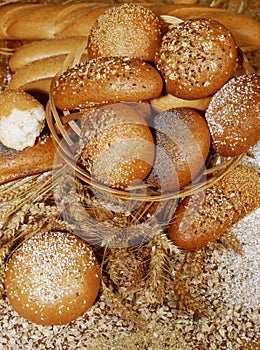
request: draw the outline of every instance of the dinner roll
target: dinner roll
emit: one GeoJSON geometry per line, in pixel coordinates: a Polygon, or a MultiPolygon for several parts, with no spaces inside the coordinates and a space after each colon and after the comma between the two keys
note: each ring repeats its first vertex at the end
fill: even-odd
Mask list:
{"type": "Polygon", "coordinates": [[[138,4],[129,3],[116,6],[109,9],[99,16],[97,20],[92,27],[89,37],[88,46],[88,53],[91,58],[102,56],[118,56],[137,57],[149,61],[154,61],[155,52],[158,50],[161,43],[162,33],[162,24],[160,20],[153,11],[138,4]]]}
{"type": "Polygon", "coordinates": [[[108,186],[119,188],[124,188],[137,183],[144,179],[148,174],[152,168],[154,157],[154,141],[150,130],[144,118],[141,117],[138,111],[135,111],[132,107],[125,103],[120,103],[100,108],[87,115],[83,115],[82,130],[82,134],[80,142],[81,154],[81,159],[84,165],[94,179],[108,186]]]}
{"type": "Polygon", "coordinates": [[[248,151],[250,147],[254,145],[260,138],[260,76],[252,74],[232,78],[219,90],[214,95],[206,111],[205,116],[208,124],[212,139],[212,144],[215,152],[224,157],[237,156],[248,151]]]}
{"type": "Polygon", "coordinates": [[[177,191],[193,180],[203,168],[210,149],[210,136],[207,124],[205,120],[198,111],[188,108],[180,107],[164,111],[154,117],[154,133],[156,148],[153,168],[146,181],[154,187],[158,188],[163,192],[177,191]]]}
{"type": "Polygon", "coordinates": [[[73,67],[69,68],[54,81],[52,92],[53,100],[56,106],[62,110],[99,106],[103,104],[112,103],[123,101],[128,102],[137,102],[147,100],[160,96],[163,86],[163,81],[158,71],[151,65],[137,58],[117,57],[99,57],[94,59],[90,59],[73,67]]]}
{"type": "Polygon", "coordinates": [[[18,90],[9,90],[0,94],[0,142],[7,147],[17,150],[22,150],[29,146],[34,146],[36,139],[40,134],[45,124],[45,111],[43,106],[33,97],[24,91],[18,90]]]}
{"type": "Polygon", "coordinates": [[[38,324],[47,325],[58,325],[68,323],[80,316],[93,304],[98,294],[100,283],[100,271],[97,260],[92,250],[84,241],[72,234],[64,232],[46,232],[38,234],[26,241],[14,251],[8,263],[5,279],[6,294],[12,306],[20,315],[29,320],[38,324]]]}
{"type": "Polygon", "coordinates": [[[161,72],[165,81],[167,92],[182,99],[197,99],[206,97],[211,95],[215,92],[232,77],[236,63],[237,57],[237,49],[236,44],[230,32],[221,24],[213,20],[207,19],[191,19],[174,26],[163,36],[161,47],[156,56],[155,62],[158,68],[161,72]]]}

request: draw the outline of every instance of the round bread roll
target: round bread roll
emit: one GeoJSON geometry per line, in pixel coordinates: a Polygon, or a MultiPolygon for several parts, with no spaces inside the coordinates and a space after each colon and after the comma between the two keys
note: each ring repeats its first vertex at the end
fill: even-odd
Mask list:
{"type": "MultiPolygon", "coordinates": [[[[83,43],[86,39],[79,36],[74,36],[76,37],[50,39],[33,41],[22,46],[17,49],[11,57],[9,61],[9,66],[13,72],[29,63],[53,56],[62,55],[68,54],[71,50],[74,50],[83,43]]],[[[45,65],[48,67],[48,64],[45,65]]]]}
{"type": "Polygon", "coordinates": [[[235,67],[237,59],[237,49],[236,44],[230,32],[221,24],[215,21],[208,19],[193,19],[182,22],[171,28],[163,37],[161,47],[156,56],[155,62],[158,68],[161,72],[166,84],[166,89],[168,93],[183,99],[200,99],[211,95],[215,92],[232,77],[235,67]]]}
{"type": "Polygon", "coordinates": [[[0,94],[0,142],[7,147],[17,150],[22,150],[29,146],[34,146],[36,139],[40,134],[45,124],[45,111],[43,106],[34,97],[23,91],[19,90],[8,90],[0,94]]]}
{"type": "Polygon", "coordinates": [[[215,152],[224,157],[237,156],[248,151],[250,147],[254,145],[260,138],[260,77],[254,74],[250,74],[232,78],[219,90],[214,95],[206,111],[205,116],[208,124],[212,139],[212,144],[215,152]]]}
{"type": "Polygon", "coordinates": [[[37,235],[24,242],[13,254],[8,263],[5,279],[6,294],[13,308],[23,317],[35,323],[45,325],[57,325],[69,323],[84,313],[88,308],[92,306],[98,294],[100,285],[100,271],[97,260],[92,250],[84,241],[72,234],[64,232],[46,232],[37,235]]]}
{"type": "Polygon", "coordinates": [[[147,100],[160,96],[163,86],[163,81],[158,71],[151,65],[137,58],[117,57],[99,57],[97,58],[88,60],[68,69],[59,77],[54,81],[52,93],[54,102],[57,107],[62,110],[69,110],[88,107],[99,106],[103,104],[112,103],[123,101],[128,102],[137,102],[147,100]]]}
{"type": "Polygon", "coordinates": [[[162,37],[162,24],[160,20],[153,11],[138,4],[122,4],[109,9],[99,16],[97,20],[92,27],[89,37],[88,44],[88,54],[90,58],[102,56],[106,57],[115,56],[137,57],[149,61],[154,61],[155,52],[159,49],[162,37]]]}
{"type": "Polygon", "coordinates": [[[155,158],[153,168],[147,179],[148,184],[160,189],[162,193],[177,191],[193,180],[203,168],[210,149],[210,136],[207,124],[203,117],[197,111],[190,108],[181,107],[164,111],[154,117],[154,129],[156,149],[155,154],[155,158]]]}
{"type": "Polygon", "coordinates": [[[154,157],[154,141],[150,130],[144,118],[130,106],[125,103],[119,103],[113,105],[105,106],[95,110],[91,114],[83,115],[82,128],[82,134],[80,142],[81,154],[81,159],[84,165],[94,179],[106,185],[116,188],[125,188],[131,185],[138,183],[146,177],[152,168],[154,157]]]}
{"type": "Polygon", "coordinates": [[[178,206],[168,228],[168,236],[178,247],[184,250],[194,250],[199,249],[214,241],[234,224],[260,205],[260,186],[259,175],[256,170],[240,165],[233,170],[218,181],[212,186],[203,191],[197,193],[182,200],[178,206]]]}

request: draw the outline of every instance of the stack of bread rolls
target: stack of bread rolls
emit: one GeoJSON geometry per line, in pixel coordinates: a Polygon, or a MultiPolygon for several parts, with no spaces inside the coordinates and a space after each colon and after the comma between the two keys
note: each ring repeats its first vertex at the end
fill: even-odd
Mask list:
{"type": "MultiPolygon", "coordinates": [[[[246,124],[250,126],[250,132],[242,125],[244,121],[243,117],[233,125],[232,134],[239,135],[239,140],[231,145],[232,152],[224,153],[221,147],[226,149],[229,137],[223,138],[222,131],[228,128],[219,122],[221,133],[217,131],[214,108],[220,90],[231,84],[238,62],[238,46],[246,50],[253,50],[259,41],[259,23],[250,18],[223,10],[194,5],[167,5],[147,3],[141,5],[130,3],[114,6],[110,4],[94,3],[70,3],[59,5],[33,4],[8,4],[1,7],[0,12],[1,25],[0,37],[9,41],[27,41],[19,46],[9,60],[11,75],[8,89],[13,90],[21,89],[36,97],[44,95],[48,97],[50,93],[57,108],[62,111],[83,110],[82,119],[86,118],[86,108],[97,108],[121,102],[137,103],[144,102],[151,104],[157,114],[165,110],[170,110],[173,126],[178,120],[187,119],[193,112],[206,124],[197,133],[206,146],[200,149],[202,162],[197,162],[195,172],[191,166],[192,158],[180,145],[181,137],[171,140],[181,154],[177,156],[167,155],[169,165],[173,163],[178,168],[176,182],[168,186],[166,191],[178,190],[192,181],[199,174],[211,151],[210,144],[215,152],[222,156],[236,156],[246,152],[259,138],[258,102],[259,77],[253,74],[244,78],[250,81],[249,99],[245,101],[240,96],[239,105],[244,106],[254,117],[246,117],[246,124]],[[65,62],[68,57],[75,55],[80,52],[80,63],[75,66],[67,68],[65,62]],[[182,157],[188,157],[189,177],[186,168],[174,162],[182,157]],[[164,16],[175,15],[178,21],[171,25],[164,16]],[[243,35],[237,25],[238,18],[243,26],[243,35]]],[[[145,181],[164,192],[158,178],[163,176],[154,166],[158,160],[155,153],[155,158],[151,157],[148,169],[153,169],[150,177],[147,173],[138,180],[145,181]]],[[[157,121],[165,118],[163,112],[153,120],[142,116],[144,125],[148,122],[153,135],[153,148],[159,148],[160,142],[165,145],[166,140],[160,141],[157,121]]],[[[228,95],[226,103],[231,125],[234,117],[228,110],[234,107],[228,104],[228,95]]],[[[181,131],[182,138],[191,140],[186,131],[181,131]]],[[[193,142],[194,150],[198,139],[192,131],[193,142]]],[[[25,146],[32,146],[36,142],[35,138],[25,146]]],[[[158,164],[165,164],[165,154],[158,164]]],[[[51,169],[50,163],[46,159],[46,169],[51,169]]],[[[165,130],[171,130],[172,126],[166,123],[165,130]]],[[[190,132],[193,122],[198,126],[197,122],[192,121],[188,128],[190,132]]],[[[170,146],[161,147],[166,151],[170,146]]],[[[219,105],[218,113],[222,113],[219,105]]],[[[7,142],[4,146],[11,147],[7,142]]],[[[86,163],[85,155],[82,159],[86,163]]]]}
{"type": "MultiPolygon", "coordinates": [[[[81,132],[79,136],[79,160],[95,181],[110,187],[123,190],[140,183],[151,187],[160,194],[176,192],[196,180],[197,176],[202,174],[210,155],[214,153],[226,157],[238,156],[247,152],[260,138],[259,113],[260,77],[255,74],[244,74],[234,78],[239,55],[238,47],[245,51],[255,49],[260,43],[260,24],[252,19],[223,10],[200,6],[191,6],[151,4],[124,4],[115,6],[99,3],[70,3],[60,5],[38,4],[9,4],[0,7],[0,38],[10,41],[25,41],[10,58],[9,63],[11,74],[7,94],[29,96],[36,100],[36,96],[50,96],[59,112],[72,113],[76,110],[80,120],[81,132]],[[79,53],[79,64],[68,67],[65,63],[68,58],[79,53]],[[176,16],[178,24],[170,25],[165,16],[176,16]],[[235,92],[236,101],[230,99],[235,92]],[[222,114],[229,117],[223,120],[222,114]]],[[[169,238],[182,249],[189,250],[201,248],[215,239],[242,216],[259,206],[259,191],[252,196],[247,195],[251,184],[256,182],[259,188],[259,177],[256,173],[240,167],[233,173],[215,184],[213,188],[197,197],[183,198],[168,228],[169,238]],[[192,218],[191,230],[195,230],[198,239],[187,238],[188,233],[183,231],[185,217],[192,218]],[[204,194],[203,208],[194,219],[193,208],[190,212],[188,204],[201,199],[204,194]],[[209,221],[225,217],[214,233],[209,230],[209,221]],[[233,203],[226,206],[229,218],[219,209],[224,197],[233,203]],[[222,193],[211,199],[218,190],[222,193]],[[210,210],[213,201],[217,208],[210,210]]],[[[1,148],[0,164],[2,164],[0,178],[1,182],[52,169],[56,149],[51,137],[42,138],[43,123],[16,145],[4,131],[10,130],[10,120],[15,123],[21,119],[12,117],[16,112],[18,104],[16,98],[1,110],[0,126],[1,148]]],[[[71,319],[66,313],[65,321],[58,316],[54,321],[44,314],[36,315],[25,311],[24,300],[19,299],[21,291],[10,286],[17,275],[11,264],[27,263],[26,254],[33,247],[25,247],[10,262],[7,278],[7,289],[9,297],[19,312],[35,322],[45,324],[60,324],[80,315],[85,309],[76,310],[71,319]]],[[[90,279],[97,281],[90,301],[83,300],[83,304],[91,305],[97,295],[99,286],[99,274],[95,269],[90,279]]],[[[26,119],[20,129],[29,127],[30,120],[26,119]]],[[[36,314],[42,306],[36,301],[36,314]]],[[[73,302],[80,295],[72,295],[73,302]]],[[[45,262],[49,259],[43,256],[45,262]]]]}

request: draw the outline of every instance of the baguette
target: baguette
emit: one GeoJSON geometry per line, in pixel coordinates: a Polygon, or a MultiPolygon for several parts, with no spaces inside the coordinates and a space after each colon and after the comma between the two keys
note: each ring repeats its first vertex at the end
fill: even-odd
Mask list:
{"type": "Polygon", "coordinates": [[[56,56],[66,54],[80,46],[85,39],[80,36],[73,37],[69,37],[53,39],[46,39],[34,41],[19,47],[11,57],[9,63],[10,68],[13,72],[18,70],[20,68],[37,60],[44,59],[52,56],[56,56]]]}
{"type": "MultiPolygon", "coordinates": [[[[0,38],[10,40],[14,39],[25,40],[51,38],[65,36],[73,36],[77,35],[88,36],[91,27],[99,16],[112,5],[101,3],[77,3],[75,4],[60,5],[32,4],[10,4],[1,6],[0,11],[0,38]]],[[[158,4],[149,4],[145,3],[144,5],[152,9],[158,15],[169,15],[178,17],[185,20],[186,19],[202,17],[212,19],[220,22],[230,30],[238,46],[242,47],[248,51],[252,51],[259,47],[260,43],[260,23],[257,21],[244,15],[222,9],[199,5],[190,5],[176,4],[172,5],[158,4]]]]}
{"type": "MultiPolygon", "coordinates": [[[[49,94],[52,81],[56,74],[62,71],[63,65],[67,55],[56,55],[58,56],[53,56],[34,61],[18,69],[12,76],[9,83],[9,89],[21,89],[34,95],[41,97],[42,94],[47,95],[49,94]]],[[[83,54],[80,61],[85,61],[87,56],[83,54]]]]}

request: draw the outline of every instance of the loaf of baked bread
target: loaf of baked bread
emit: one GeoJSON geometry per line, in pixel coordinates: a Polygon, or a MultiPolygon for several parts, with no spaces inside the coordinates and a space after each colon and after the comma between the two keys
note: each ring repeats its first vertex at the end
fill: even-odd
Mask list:
{"type": "MultiPolygon", "coordinates": [[[[98,3],[72,3],[55,5],[45,4],[7,4],[0,7],[0,39],[9,39],[28,40],[50,38],[80,35],[85,36],[89,36],[91,28],[100,14],[104,13],[111,5],[97,2],[98,3]]],[[[260,23],[253,19],[243,15],[226,10],[198,5],[172,5],[145,3],[144,5],[152,9],[158,15],[171,15],[182,19],[201,18],[210,18],[218,21],[230,30],[238,46],[241,46],[250,51],[259,46],[260,38],[260,23]]]]}
{"type": "Polygon", "coordinates": [[[229,173],[219,180],[212,186],[206,189],[183,199],[178,206],[168,228],[168,236],[178,247],[184,250],[194,250],[199,249],[216,240],[234,224],[240,220],[247,214],[260,206],[260,181],[258,172],[251,168],[241,165],[239,165],[229,173]]]}

